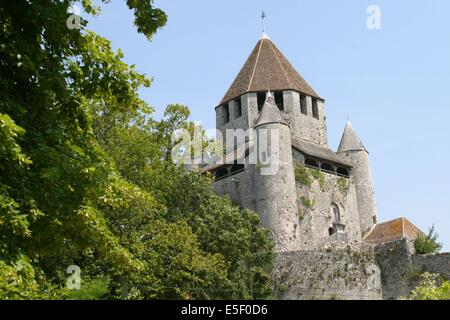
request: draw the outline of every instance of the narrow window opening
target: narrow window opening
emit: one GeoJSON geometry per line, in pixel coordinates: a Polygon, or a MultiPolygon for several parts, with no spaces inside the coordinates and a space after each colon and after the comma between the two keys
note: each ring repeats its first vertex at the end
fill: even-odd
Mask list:
{"type": "Polygon", "coordinates": [[[312,98],[312,105],[313,117],[317,119],[319,119],[319,117],[318,102],[316,98],[312,98]]]}
{"type": "Polygon", "coordinates": [[[279,110],[284,111],[284,106],[283,91],[275,91],[274,94],[274,99],[276,104],[279,109],[279,110]]]}
{"type": "Polygon", "coordinates": [[[230,121],[230,117],[229,108],[228,104],[226,104],[223,106],[224,118],[223,116],[224,122],[224,124],[228,123],[230,121]]]}
{"type": "Polygon", "coordinates": [[[237,118],[241,117],[242,113],[241,100],[239,97],[238,99],[234,100],[235,110],[235,118],[237,118]]]}
{"type": "Polygon", "coordinates": [[[305,115],[307,115],[308,114],[307,109],[306,95],[300,94],[300,101],[301,113],[305,115]]]}
{"type": "Polygon", "coordinates": [[[331,236],[335,233],[334,228],[330,227],[328,230],[329,234],[329,236],[331,236]]]}
{"type": "Polygon", "coordinates": [[[261,111],[265,102],[266,97],[266,93],[264,92],[258,92],[257,95],[257,101],[258,107],[258,111],[261,111]]]}

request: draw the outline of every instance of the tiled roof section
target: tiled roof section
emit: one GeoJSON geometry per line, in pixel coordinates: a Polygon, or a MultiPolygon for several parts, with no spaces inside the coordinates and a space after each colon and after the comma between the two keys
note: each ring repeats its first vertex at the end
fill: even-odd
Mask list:
{"type": "Polygon", "coordinates": [[[404,238],[413,239],[423,232],[405,218],[399,218],[394,220],[375,225],[375,226],[363,240],[368,243],[377,244],[381,244],[390,242],[404,238]]]}
{"type": "Polygon", "coordinates": [[[314,157],[322,159],[331,161],[335,163],[343,165],[348,167],[352,167],[351,163],[341,158],[337,155],[330,149],[326,147],[307,141],[303,139],[296,138],[292,138],[292,144],[294,148],[295,148],[304,154],[314,157]]]}
{"type": "Polygon", "coordinates": [[[237,76],[220,103],[222,104],[235,98],[245,93],[250,92],[282,90],[295,90],[317,98],[322,99],[303,78],[295,69],[269,38],[263,37],[257,44],[237,76]]]}
{"type": "Polygon", "coordinates": [[[247,155],[253,150],[253,146],[254,145],[247,142],[237,147],[237,149],[226,153],[224,158],[217,159],[215,163],[202,167],[198,172],[203,173],[210,172],[217,169],[228,165],[233,164],[234,160],[238,161],[242,161],[243,158],[247,157],[247,155]]]}
{"type": "MultiPolygon", "coordinates": [[[[292,147],[307,155],[336,163],[348,167],[352,167],[351,163],[341,158],[337,155],[330,149],[308,141],[301,139],[295,138],[291,138],[292,147]]],[[[202,167],[200,170],[201,173],[209,172],[217,169],[221,167],[227,165],[224,163],[232,164],[234,159],[233,155],[238,155],[238,160],[243,159],[239,156],[245,155],[246,158],[249,153],[254,151],[254,145],[247,142],[237,148],[237,149],[226,154],[224,158],[219,159],[216,163],[202,167]],[[232,159],[230,161],[225,159],[232,159]]]]}

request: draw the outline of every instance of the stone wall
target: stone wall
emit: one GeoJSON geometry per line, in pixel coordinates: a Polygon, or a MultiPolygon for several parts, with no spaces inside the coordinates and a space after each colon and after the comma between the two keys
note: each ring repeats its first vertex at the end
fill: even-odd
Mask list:
{"type": "Polygon", "coordinates": [[[380,271],[377,265],[374,247],[360,243],[349,245],[335,244],[316,250],[309,250],[293,252],[278,253],[275,260],[274,275],[275,290],[279,299],[292,300],[330,299],[349,300],[377,300],[382,298],[380,271]]]}
{"type": "Polygon", "coordinates": [[[397,299],[408,296],[409,294],[418,284],[419,275],[425,272],[438,273],[446,279],[450,279],[450,253],[419,255],[414,254],[414,245],[413,241],[406,239],[403,239],[377,246],[377,262],[380,267],[384,299],[397,299]]]}
{"type": "Polygon", "coordinates": [[[450,280],[450,253],[443,253],[439,254],[417,255],[412,255],[412,263],[414,267],[419,270],[428,272],[437,273],[444,277],[445,279],[450,280]]]}
{"type": "Polygon", "coordinates": [[[235,100],[230,101],[223,105],[216,107],[216,127],[222,134],[223,143],[226,147],[226,130],[229,129],[235,130],[240,129],[245,132],[254,125],[259,114],[258,113],[256,95],[256,93],[249,93],[235,99],[239,99],[241,103],[241,113],[240,117],[237,113],[237,108],[235,100]],[[226,105],[228,106],[229,114],[229,121],[225,123],[225,115],[224,106],[226,105]]]}
{"type": "MultiPolygon", "coordinates": [[[[329,233],[329,228],[333,227],[334,217],[332,210],[332,204],[338,206],[342,223],[345,227],[344,233],[349,241],[361,241],[360,225],[357,204],[355,187],[352,178],[339,177],[335,175],[303,167],[302,170],[304,177],[297,177],[296,188],[299,213],[299,226],[301,238],[301,250],[308,250],[315,249],[331,239],[329,233]],[[308,175],[310,184],[304,183],[308,175]]],[[[294,150],[293,154],[297,164],[301,166],[303,156],[298,151],[294,150]]]]}
{"type": "Polygon", "coordinates": [[[215,182],[215,189],[218,194],[222,196],[229,196],[232,201],[236,204],[244,208],[250,209],[256,211],[254,177],[255,165],[250,165],[246,164],[245,171],[219,181],[215,182]]]}
{"type": "Polygon", "coordinates": [[[438,273],[446,279],[450,279],[450,253],[422,255],[415,255],[413,241],[402,239],[396,241],[376,246],[363,243],[350,243],[346,245],[341,243],[325,245],[319,249],[280,253],[276,256],[273,274],[276,294],[278,299],[293,300],[327,299],[356,300],[400,299],[408,296],[413,289],[418,285],[419,275],[425,272],[438,273]]]}
{"type": "Polygon", "coordinates": [[[400,240],[377,246],[377,262],[380,268],[382,277],[383,299],[396,299],[407,296],[413,288],[413,282],[416,275],[411,267],[412,255],[414,248],[413,243],[405,239],[400,240]]]}
{"type": "Polygon", "coordinates": [[[289,90],[283,92],[284,100],[284,106],[285,110],[284,115],[290,126],[292,135],[294,137],[304,139],[324,146],[328,146],[328,139],[324,106],[324,102],[321,100],[317,100],[319,120],[313,117],[312,104],[312,99],[310,96],[306,96],[307,111],[307,115],[301,114],[300,101],[300,94],[295,91],[289,90]]]}

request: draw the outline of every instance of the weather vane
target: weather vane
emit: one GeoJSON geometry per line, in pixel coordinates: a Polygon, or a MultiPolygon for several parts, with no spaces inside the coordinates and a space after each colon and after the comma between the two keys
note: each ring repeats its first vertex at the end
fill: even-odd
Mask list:
{"type": "Polygon", "coordinates": [[[262,29],[263,34],[265,33],[265,29],[264,20],[266,17],[266,15],[264,11],[262,9],[261,13],[261,17],[262,29]]]}

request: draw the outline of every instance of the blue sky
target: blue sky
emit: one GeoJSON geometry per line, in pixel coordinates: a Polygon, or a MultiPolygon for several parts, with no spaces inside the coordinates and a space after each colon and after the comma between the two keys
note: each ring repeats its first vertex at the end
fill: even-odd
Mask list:
{"type": "Polygon", "coordinates": [[[84,17],[91,21],[87,27],[112,40],[113,48],[121,48],[125,55],[125,61],[136,66],[138,70],[154,78],[153,87],[141,91],[141,97],[156,109],[155,117],[159,118],[167,104],[180,103],[188,105],[192,112],[191,120],[201,121],[206,128],[215,128],[214,107],[218,104],[260,37],[262,8],[266,13],[266,30],[273,41],[309,83],[325,100],[330,146],[335,150],[338,144],[348,116],[370,152],[373,176],[376,190],[379,222],[404,216],[425,231],[434,223],[447,252],[450,248],[450,0],[383,0],[337,1],[327,0],[265,1],[261,0],[193,1],[174,0],[156,1],[156,6],[165,10],[169,18],[167,26],[160,30],[150,42],[137,33],[133,25],[133,16],[123,1],[116,1],[104,6],[98,18],[84,17]],[[369,30],[366,26],[367,15],[366,10],[369,5],[378,5],[381,9],[381,30],[369,30]]]}

